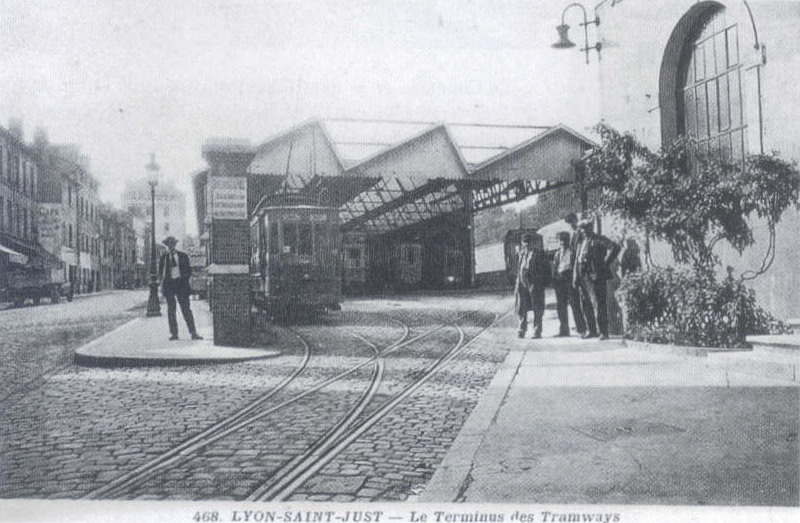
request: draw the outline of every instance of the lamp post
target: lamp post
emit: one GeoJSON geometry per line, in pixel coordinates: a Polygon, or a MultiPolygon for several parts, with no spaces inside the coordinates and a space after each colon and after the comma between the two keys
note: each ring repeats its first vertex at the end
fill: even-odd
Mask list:
{"type": "Polygon", "coordinates": [[[150,289],[146,315],[148,317],[161,316],[160,305],[158,295],[158,277],[156,263],[155,221],[155,190],[158,180],[159,165],[155,162],[155,154],[151,153],[151,161],[145,166],[148,172],[147,176],[147,180],[150,187],[151,203],[151,241],[150,264],[150,278],[149,285],[150,289]]]}
{"type": "Polygon", "coordinates": [[[593,25],[600,26],[600,20],[596,13],[597,7],[606,2],[602,1],[595,8],[595,16],[594,20],[588,20],[586,9],[579,2],[572,3],[566,6],[562,12],[562,18],[561,25],[556,27],[559,36],[559,40],[551,46],[554,48],[559,49],[573,48],[575,44],[569,40],[568,33],[570,26],[565,23],[565,16],[568,10],[574,7],[579,7],[583,14],[583,23],[579,24],[584,27],[584,37],[585,41],[584,46],[581,51],[585,52],[586,58],[586,64],[589,64],[589,51],[596,48],[599,56],[602,46],[599,41],[593,46],[589,47],[588,30],[588,26],[593,25]]]}

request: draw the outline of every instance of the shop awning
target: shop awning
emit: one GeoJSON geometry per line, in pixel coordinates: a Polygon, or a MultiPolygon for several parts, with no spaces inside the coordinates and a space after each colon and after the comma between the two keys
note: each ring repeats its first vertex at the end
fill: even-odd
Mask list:
{"type": "Polygon", "coordinates": [[[28,257],[15,251],[0,244],[0,252],[8,255],[11,263],[22,265],[26,265],[28,261],[28,257]]]}
{"type": "Polygon", "coordinates": [[[50,253],[37,243],[12,236],[6,233],[0,233],[0,245],[14,252],[19,255],[23,255],[26,259],[24,265],[34,268],[41,269],[57,269],[63,267],[63,262],[56,256],[50,253]]]}

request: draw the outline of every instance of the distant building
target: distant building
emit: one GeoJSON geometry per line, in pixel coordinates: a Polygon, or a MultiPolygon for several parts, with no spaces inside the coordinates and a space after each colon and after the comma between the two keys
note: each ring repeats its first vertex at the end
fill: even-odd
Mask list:
{"type": "Polygon", "coordinates": [[[35,150],[24,143],[21,123],[12,122],[9,131],[0,126],[0,288],[6,288],[9,282],[6,278],[11,267],[33,269],[38,275],[50,273],[51,278],[56,273],[60,278],[61,261],[43,248],[39,243],[39,205],[36,198],[39,186],[40,169],[38,156],[35,150]]]}
{"type": "Polygon", "coordinates": [[[36,243],[38,235],[38,222],[36,197],[39,181],[39,170],[36,152],[23,142],[21,124],[15,124],[9,131],[0,126],[0,233],[28,242],[36,243]]]}
{"type": "MultiPolygon", "coordinates": [[[[155,189],[155,203],[156,243],[160,244],[162,240],[168,236],[173,236],[183,243],[186,237],[186,209],[185,194],[176,188],[172,182],[161,177],[155,189]]],[[[151,220],[151,189],[145,177],[128,183],[122,195],[122,207],[148,224],[151,220]]]]}
{"type": "Polygon", "coordinates": [[[142,218],[129,213],[132,217],[132,223],[134,232],[135,244],[135,252],[136,256],[135,261],[134,286],[138,287],[147,283],[147,279],[149,272],[149,251],[150,241],[149,224],[142,218]]]}
{"type": "Polygon", "coordinates": [[[128,212],[115,209],[105,205],[101,209],[101,280],[104,288],[127,289],[137,287],[137,239],[133,224],[134,218],[128,212]]]}
{"type": "Polygon", "coordinates": [[[89,170],[89,161],[76,145],[55,145],[48,142],[46,136],[39,134],[33,145],[41,165],[40,181],[37,193],[39,202],[40,242],[45,249],[63,261],[66,280],[73,283],[76,293],[93,292],[112,286],[112,282],[101,280],[101,239],[100,200],[98,194],[98,183],[89,170]]]}

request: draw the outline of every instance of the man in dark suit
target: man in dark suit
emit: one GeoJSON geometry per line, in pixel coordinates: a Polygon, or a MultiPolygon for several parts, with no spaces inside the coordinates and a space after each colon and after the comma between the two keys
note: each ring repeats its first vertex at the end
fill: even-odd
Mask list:
{"type": "Polygon", "coordinates": [[[578,216],[574,213],[570,213],[563,218],[570,226],[573,232],[569,236],[569,249],[571,256],[570,276],[568,279],[568,299],[573,315],[576,330],[582,337],[586,332],[587,328],[584,312],[582,308],[579,286],[574,283],[572,276],[574,272],[575,257],[580,240],[581,233],[578,229],[578,216]]]}
{"type": "Polygon", "coordinates": [[[543,239],[539,234],[527,233],[523,237],[523,246],[518,253],[517,266],[517,278],[515,287],[516,309],[519,320],[518,337],[523,338],[528,324],[527,315],[532,309],[534,318],[534,329],[533,338],[541,338],[543,316],[545,304],[545,287],[549,284],[550,274],[549,263],[543,247],[543,239]]]}
{"type": "Polygon", "coordinates": [[[609,339],[608,320],[607,291],[607,281],[613,277],[611,265],[618,255],[620,250],[620,246],[604,236],[594,233],[594,220],[583,220],[579,224],[583,237],[576,252],[575,273],[575,280],[579,286],[584,313],[589,331],[584,337],[598,337],[598,327],[600,340],[609,339]]]}
{"type": "Polygon", "coordinates": [[[203,339],[196,331],[195,323],[190,306],[190,285],[191,267],[188,255],[181,251],[176,250],[177,239],[169,235],[162,243],[169,249],[160,256],[158,270],[159,280],[162,286],[162,292],[167,302],[169,327],[171,335],[170,340],[178,340],[178,328],[176,316],[176,297],[191,336],[195,340],[203,339]]]}
{"type": "MultiPolygon", "coordinates": [[[[567,337],[570,335],[568,313],[568,305],[571,301],[570,292],[572,285],[572,277],[574,262],[574,253],[570,246],[570,232],[562,231],[557,234],[560,247],[555,253],[552,266],[553,286],[556,295],[557,313],[560,325],[558,337],[567,337]]],[[[576,314],[574,305],[573,308],[573,314],[576,319],[576,324],[584,325],[583,330],[585,330],[585,326],[580,311],[580,306],[578,305],[576,314]]]]}

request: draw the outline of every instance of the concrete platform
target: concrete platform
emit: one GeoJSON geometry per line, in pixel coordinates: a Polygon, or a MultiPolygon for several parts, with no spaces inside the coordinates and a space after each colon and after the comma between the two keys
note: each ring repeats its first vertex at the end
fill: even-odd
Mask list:
{"type": "Polygon", "coordinates": [[[796,350],[800,355],[800,334],[794,333],[795,334],[775,335],[770,335],[748,336],[746,340],[755,347],[779,347],[796,350]]]}
{"type": "MultiPolygon", "coordinates": [[[[620,339],[603,342],[568,339],[516,340],[512,328],[498,328],[488,341],[509,347],[505,361],[417,501],[429,503],[514,503],[798,506],[798,427],[800,423],[797,408],[800,391],[797,381],[741,372],[703,357],[676,350],[649,350],[624,346],[620,339]]],[[[709,355],[753,359],[752,351],[709,355]]]]}
{"type": "Polygon", "coordinates": [[[73,358],[78,365],[89,366],[118,367],[189,365],[238,362],[278,356],[281,352],[271,348],[242,348],[214,346],[213,340],[212,318],[205,301],[192,301],[192,308],[198,333],[205,338],[201,340],[191,340],[179,312],[178,316],[180,340],[170,341],[166,315],[166,307],[162,303],[162,317],[138,318],[77,349],[73,358]]]}

